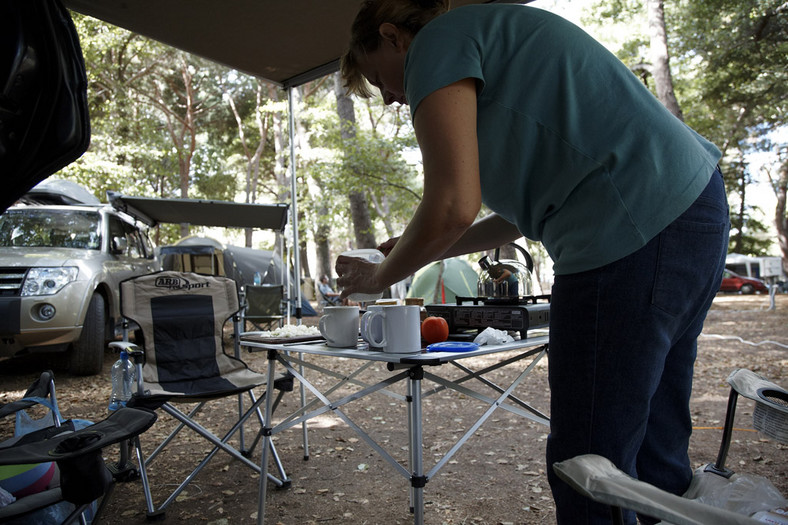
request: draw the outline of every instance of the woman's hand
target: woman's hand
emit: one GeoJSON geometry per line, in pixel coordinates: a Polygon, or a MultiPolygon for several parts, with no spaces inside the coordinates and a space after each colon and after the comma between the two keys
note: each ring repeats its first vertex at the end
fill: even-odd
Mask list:
{"type": "Polygon", "coordinates": [[[339,255],[336,259],[335,270],[338,276],[337,281],[337,286],[343,289],[340,296],[343,300],[353,293],[361,293],[376,294],[381,292],[386,287],[378,284],[376,275],[379,265],[357,257],[351,257],[339,255]]]}
{"type": "Polygon", "coordinates": [[[399,236],[389,239],[378,246],[377,249],[382,252],[387,257],[399,239],[399,236]]]}

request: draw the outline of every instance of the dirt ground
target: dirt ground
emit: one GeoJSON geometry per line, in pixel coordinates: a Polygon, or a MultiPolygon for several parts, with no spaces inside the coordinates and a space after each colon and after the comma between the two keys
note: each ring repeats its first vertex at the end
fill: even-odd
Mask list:
{"type": "MultiPolygon", "coordinates": [[[[287,525],[332,523],[395,524],[412,522],[406,481],[340,418],[326,414],[309,423],[309,459],[305,462],[301,426],[277,434],[275,443],[292,483],[289,489],[275,490],[269,485],[266,510],[266,523],[287,525]]],[[[548,427],[500,410],[496,411],[425,486],[425,523],[429,525],[456,524],[533,524],[554,522],[554,510],[543,459],[548,427]]],[[[708,317],[699,347],[691,406],[695,427],[689,453],[696,467],[713,461],[717,456],[729,389],[724,379],[737,367],[748,368],[783,386],[788,386],[788,295],[777,295],[775,310],[769,310],[769,296],[719,295],[708,317]]],[[[162,523],[205,523],[209,525],[254,523],[257,517],[258,475],[239,462],[219,453],[168,510],[162,523]]],[[[784,495],[788,495],[788,448],[751,430],[753,402],[740,399],[728,466],[734,470],[768,477],[784,495]]],[[[424,459],[427,472],[488,407],[464,395],[445,391],[424,398],[424,459]]],[[[345,412],[402,464],[407,465],[406,413],[402,402],[378,393],[344,406],[345,412]]],[[[59,402],[64,416],[98,421],[105,416],[110,387],[109,370],[116,357],[107,352],[104,373],[93,377],[73,377],[55,370],[59,402]]],[[[149,467],[157,503],[187,474],[184,465],[198,463],[207,451],[199,439],[190,436],[175,443],[149,467]]],[[[146,520],[140,480],[118,484],[101,522],[112,524],[143,524],[146,520]]],[[[40,358],[37,363],[0,363],[0,404],[20,398],[44,364],[40,358]]],[[[545,358],[518,388],[517,395],[545,413],[548,409],[547,364],[545,358]]],[[[208,428],[218,428],[235,405],[231,401],[205,413],[201,420],[208,428]]],[[[163,436],[173,425],[166,413],[142,439],[149,452],[152,439],[163,436]]],[[[340,359],[320,358],[318,362],[343,376],[350,373],[352,364],[340,359]]],[[[252,370],[265,371],[266,363],[263,353],[243,353],[252,370]]],[[[277,415],[297,408],[300,397],[295,393],[286,395],[277,415]]],[[[381,364],[365,371],[361,378],[369,380],[391,375],[381,364]]],[[[525,364],[495,372],[496,382],[504,383],[525,364]]],[[[474,369],[502,357],[478,358],[468,365],[474,369]]],[[[108,461],[117,458],[116,449],[105,449],[108,461]]],[[[351,390],[341,390],[332,399],[346,395],[351,390]]],[[[425,393],[435,385],[424,381],[425,393]]],[[[259,446],[251,459],[259,462],[259,446]]],[[[318,382],[324,388],[336,379],[318,382]]],[[[391,390],[404,395],[399,384],[391,390]]]]}

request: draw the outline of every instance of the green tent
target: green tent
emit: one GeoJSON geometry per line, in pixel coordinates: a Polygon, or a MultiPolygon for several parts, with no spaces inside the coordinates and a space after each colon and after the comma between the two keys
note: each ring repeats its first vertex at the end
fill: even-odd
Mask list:
{"type": "Polygon", "coordinates": [[[452,258],[441,261],[437,261],[419,270],[415,275],[411,286],[406,297],[422,297],[425,304],[445,303],[450,304],[456,303],[456,297],[477,297],[478,274],[466,260],[458,258],[452,258]]]}

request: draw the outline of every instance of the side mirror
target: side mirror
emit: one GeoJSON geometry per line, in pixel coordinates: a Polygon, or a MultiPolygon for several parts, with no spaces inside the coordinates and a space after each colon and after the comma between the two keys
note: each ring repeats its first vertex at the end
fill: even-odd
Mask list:
{"type": "Polygon", "coordinates": [[[125,253],[128,245],[126,237],[116,237],[118,236],[112,238],[111,245],[111,252],[114,254],[121,254],[125,253]]]}

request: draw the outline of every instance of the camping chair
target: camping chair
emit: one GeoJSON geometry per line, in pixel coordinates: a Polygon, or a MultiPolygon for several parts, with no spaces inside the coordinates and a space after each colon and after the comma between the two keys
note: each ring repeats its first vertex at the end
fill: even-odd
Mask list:
{"type": "MultiPolygon", "coordinates": [[[[556,474],[578,492],[598,502],[610,505],[614,523],[623,523],[622,508],[676,525],[731,524],[751,524],[762,523],[745,515],[704,503],[712,499],[710,495],[724,490],[728,484],[736,482],[737,474],[724,466],[731,440],[738,395],[754,400],[753,427],[769,437],[783,443],[788,442],[788,391],[746,369],[736,369],[726,380],[731,387],[721,445],[716,462],[702,467],[696,471],[688,490],[682,497],[669,493],[626,475],[605,458],[595,455],[582,455],[553,465],[556,474]]],[[[768,495],[761,495],[766,507],[751,511],[766,510],[780,504],[781,498],[778,493],[773,499],[777,504],[768,505],[768,495]]]]}
{"type": "Polygon", "coordinates": [[[245,288],[245,304],[242,310],[242,327],[245,332],[247,320],[258,330],[269,330],[274,326],[279,327],[283,326],[284,318],[282,311],[284,285],[275,285],[267,284],[265,285],[247,285],[245,288]]]}
{"type": "Polygon", "coordinates": [[[318,284],[317,289],[320,295],[320,299],[319,303],[321,307],[332,306],[338,306],[342,304],[341,299],[337,296],[327,296],[318,284]]]}
{"type": "MultiPolygon", "coordinates": [[[[139,440],[135,443],[149,518],[160,516],[220,449],[258,473],[261,467],[248,459],[249,452],[244,449],[243,424],[255,413],[262,427],[263,419],[260,407],[265,399],[264,394],[257,399],[252,390],[266,384],[266,376],[251,371],[239,357],[239,300],[235,281],[224,277],[167,271],[127,279],[120,284],[122,315],[138,325],[142,334],[142,343],[112,342],[109,347],[126,349],[136,362],[138,389],[126,405],[162,409],[180,423],[173,431],[147,458],[143,455],[139,440]],[[155,509],[148,479],[147,466],[175,437],[184,428],[189,428],[215,446],[162,504],[155,509]],[[208,401],[217,401],[238,395],[238,419],[221,439],[194,419],[208,401]],[[232,315],[234,323],[234,358],[223,352],[223,325],[232,315]],[[182,403],[198,403],[187,413],[175,407],[182,403]],[[237,431],[241,447],[233,448],[228,442],[237,431]],[[251,406],[244,410],[243,401],[244,393],[251,399],[251,406]]],[[[268,478],[281,488],[290,484],[274,447],[270,448],[280,477],[268,474],[268,478]]],[[[292,378],[285,377],[276,380],[275,387],[279,392],[274,407],[285,391],[292,391],[292,378]]]]}
{"type": "Polygon", "coordinates": [[[51,371],[45,371],[31,386],[21,399],[0,407],[0,419],[15,414],[15,436],[0,444],[0,467],[18,466],[1,474],[2,484],[18,494],[16,501],[0,508],[0,522],[13,521],[24,522],[71,523],[77,520],[86,524],[92,513],[92,502],[103,496],[102,502],[92,519],[96,521],[109,498],[113,487],[113,478],[102,458],[102,449],[109,445],[133,438],[148,429],[156,421],[156,413],[143,409],[123,408],[113,413],[106,419],[95,424],[82,420],[62,421],[56,400],[54,378],[51,371]],[[47,407],[47,413],[39,419],[32,419],[26,411],[37,405],[47,407]]]}

